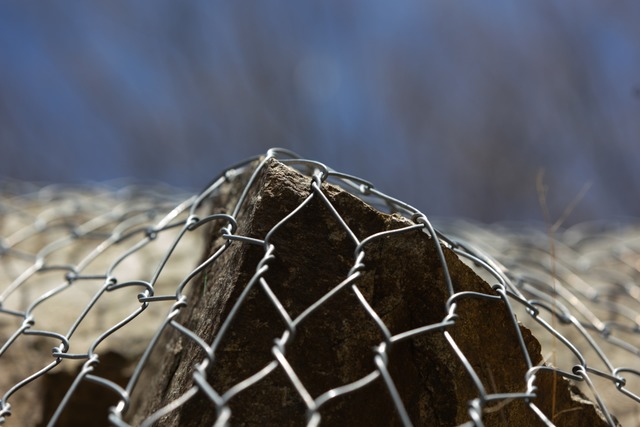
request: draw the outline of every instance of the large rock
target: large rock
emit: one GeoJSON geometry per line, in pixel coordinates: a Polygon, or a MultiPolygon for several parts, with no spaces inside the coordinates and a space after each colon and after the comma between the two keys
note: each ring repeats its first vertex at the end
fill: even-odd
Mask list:
{"type": "MultiPolygon", "coordinates": [[[[446,301],[450,297],[434,240],[420,229],[376,238],[364,246],[363,270],[353,283],[393,335],[442,321],[447,317],[446,301]]],[[[346,279],[354,264],[356,244],[318,194],[269,237],[275,249],[263,277],[292,320],[346,279]]],[[[381,330],[348,284],[303,320],[284,347],[286,360],[312,398],[376,372],[375,351],[385,339],[381,330]]],[[[433,330],[393,344],[388,352],[388,369],[409,416],[415,425],[450,426],[469,421],[469,403],[481,394],[442,330],[433,330]]],[[[501,300],[469,296],[458,300],[454,325],[446,328],[489,394],[526,392],[525,374],[528,368],[510,313],[501,300]]],[[[288,326],[259,282],[251,290],[217,349],[206,375],[213,389],[221,395],[274,361],[274,340],[282,337],[288,326]]],[[[236,241],[188,289],[188,305],[177,320],[210,345],[219,336],[221,325],[252,278],[265,252],[263,246],[236,241]]],[[[134,425],[193,387],[193,368],[207,356],[200,346],[178,330],[168,327],[139,383],[131,410],[134,425]]],[[[311,192],[311,179],[271,158],[264,166],[237,215],[237,234],[263,240],[269,231],[303,202],[311,192]]],[[[229,401],[231,426],[306,425],[306,404],[280,365],[261,380],[233,396],[229,401]]],[[[328,401],[319,410],[322,426],[378,426],[402,425],[397,411],[381,376],[366,386],[328,401]]],[[[558,425],[607,425],[596,408],[564,379],[540,372],[537,376],[538,397],[532,401],[558,425]]],[[[360,241],[378,232],[403,228],[413,224],[403,217],[380,213],[354,196],[334,186],[323,183],[322,192],[360,241]]],[[[488,402],[482,418],[486,426],[534,426],[543,424],[522,399],[488,402]]],[[[187,426],[213,425],[219,414],[214,403],[202,391],[163,418],[160,425],[187,426]]],[[[495,292],[451,251],[442,246],[455,292],[467,291],[496,296],[495,292]]],[[[519,326],[532,364],[541,364],[540,345],[526,328],[519,326]]],[[[231,212],[243,183],[236,183],[236,188],[214,207],[214,212],[231,212]]],[[[224,243],[217,232],[222,223],[214,224],[206,259],[224,243]]]]}

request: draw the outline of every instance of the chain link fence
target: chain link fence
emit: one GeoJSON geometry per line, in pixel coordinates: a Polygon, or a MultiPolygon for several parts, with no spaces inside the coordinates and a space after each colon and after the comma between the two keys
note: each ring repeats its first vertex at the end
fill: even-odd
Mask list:
{"type": "Polygon", "coordinates": [[[191,387],[138,422],[144,426],[154,425],[200,393],[208,398],[216,413],[215,426],[233,425],[233,399],[277,371],[284,372],[303,407],[306,426],[322,425],[324,407],[377,381],[382,384],[402,426],[419,425],[409,412],[389,368],[393,346],[420,336],[436,334],[443,335],[475,386],[476,398],[469,400],[465,425],[481,426],[489,409],[518,399],[546,426],[555,424],[537,405],[536,382],[542,371],[551,371],[578,384],[596,405],[609,425],[640,425],[639,342],[640,278],[640,233],[637,227],[617,227],[606,224],[584,224],[565,230],[547,230],[519,224],[490,226],[450,220],[433,221],[412,206],[383,194],[365,180],[335,171],[320,163],[307,160],[285,150],[275,149],[226,170],[195,196],[168,187],[106,186],[40,186],[11,182],[2,183],[0,209],[0,425],[100,425],[129,426],[136,414],[130,397],[140,392],[140,379],[164,331],[173,330],[199,346],[203,355],[191,371],[191,387]],[[398,239],[419,229],[434,243],[447,284],[446,316],[438,322],[392,333],[359,286],[371,242],[390,237],[398,239]],[[289,312],[265,276],[279,249],[270,237],[312,201],[326,207],[356,248],[349,268],[338,283],[299,313],[289,312]],[[295,331],[333,298],[343,298],[346,293],[355,297],[382,337],[371,353],[372,371],[355,381],[314,394],[291,363],[287,351],[295,337],[295,331]],[[473,297],[508,307],[518,338],[523,362],[527,366],[518,391],[497,392],[480,377],[449,331],[464,313],[458,301],[473,297]],[[255,288],[264,295],[280,316],[285,327],[273,339],[269,363],[226,389],[217,389],[207,380],[209,372],[217,370],[216,357],[250,290],[255,288]],[[188,289],[207,279],[202,275],[216,268],[222,254],[234,245],[254,245],[264,250],[252,276],[210,343],[176,319],[193,305],[188,289]],[[239,234],[238,212],[250,203],[248,193],[262,167],[273,157],[305,175],[310,191],[302,203],[261,237],[239,234]],[[407,226],[357,237],[326,196],[326,181],[336,185],[383,212],[403,217],[407,226]],[[443,248],[451,250],[492,286],[493,294],[458,292],[449,276],[443,248]],[[240,176],[250,176],[230,212],[211,211],[210,202],[230,185],[237,185],[240,176]],[[529,326],[542,344],[544,364],[532,362],[516,322],[529,326]],[[82,414],[82,398],[91,384],[103,391],[105,407],[82,414]],[[202,257],[214,223],[219,227],[219,240],[210,257],[202,257]]]}

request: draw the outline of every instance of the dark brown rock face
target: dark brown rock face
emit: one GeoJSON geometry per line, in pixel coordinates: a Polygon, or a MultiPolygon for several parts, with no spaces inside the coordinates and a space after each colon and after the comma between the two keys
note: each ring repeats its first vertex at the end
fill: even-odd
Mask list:
{"type": "MultiPolygon", "coordinates": [[[[376,312],[392,336],[417,328],[442,322],[447,315],[445,304],[449,295],[434,240],[419,229],[377,238],[364,245],[361,275],[341,289],[298,324],[284,347],[284,357],[313,399],[330,390],[361,379],[376,371],[375,350],[386,339],[358,295],[376,312]]],[[[274,250],[262,283],[256,281],[226,334],[222,338],[208,369],[207,381],[220,396],[275,361],[274,341],[282,336],[288,325],[263,286],[267,284],[292,320],[350,276],[355,260],[356,244],[318,194],[269,236],[274,250]]],[[[413,425],[452,426],[469,421],[468,402],[482,395],[442,330],[434,330],[392,343],[388,356],[388,369],[413,425]]],[[[526,361],[507,308],[501,301],[470,296],[457,300],[455,324],[446,329],[479,377],[487,394],[525,392],[526,361]]],[[[188,290],[188,306],[177,320],[211,345],[233,306],[252,279],[265,252],[265,247],[237,241],[188,290]]],[[[269,160],[259,175],[237,217],[239,235],[261,239],[304,201],[311,192],[311,180],[277,161],[269,160]]],[[[170,328],[153,354],[153,372],[144,376],[136,389],[134,425],[193,386],[193,367],[206,357],[204,350],[184,335],[170,328]]],[[[268,375],[230,398],[231,426],[306,426],[307,406],[280,363],[268,375]]],[[[321,426],[401,426],[401,418],[380,375],[368,385],[325,402],[319,409],[321,426]]],[[[574,396],[566,380],[553,381],[550,374],[538,374],[538,396],[533,402],[559,425],[606,425],[593,405],[574,396]]],[[[398,216],[380,213],[341,189],[324,183],[323,193],[359,241],[376,233],[410,226],[411,222],[398,216]]],[[[482,419],[486,426],[543,426],[533,411],[520,399],[487,403],[482,419]]],[[[161,424],[186,427],[214,424],[219,414],[210,399],[202,392],[162,419],[161,424]]],[[[448,249],[443,247],[454,290],[496,295],[494,291],[448,249]]],[[[541,364],[540,345],[526,328],[520,327],[532,364],[541,364]]],[[[215,234],[208,249],[207,258],[223,243],[215,234]]],[[[235,200],[233,196],[214,210],[229,212],[235,200]]]]}

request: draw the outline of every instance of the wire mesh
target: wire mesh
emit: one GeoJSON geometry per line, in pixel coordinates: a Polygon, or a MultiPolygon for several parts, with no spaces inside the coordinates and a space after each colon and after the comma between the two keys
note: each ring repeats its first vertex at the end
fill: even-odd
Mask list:
{"type": "MultiPolygon", "coordinates": [[[[555,425],[536,405],[536,379],[542,369],[550,370],[581,385],[611,425],[640,422],[638,346],[640,295],[637,284],[640,271],[640,233],[637,228],[590,224],[552,232],[530,226],[482,225],[459,221],[439,221],[436,229],[424,213],[377,190],[371,183],[281,149],[271,149],[264,155],[228,168],[199,193],[193,195],[163,187],[54,186],[40,187],[22,183],[4,182],[0,204],[0,423],[53,426],[80,422],[72,402],[88,383],[97,384],[113,396],[102,413],[89,413],[88,425],[129,426],[131,400],[150,355],[164,329],[174,329],[199,345],[206,356],[192,370],[192,387],[140,423],[148,427],[201,392],[205,394],[216,408],[216,426],[228,425],[232,416],[230,401],[277,369],[283,370],[306,407],[306,425],[322,425],[322,408],[329,402],[381,380],[403,426],[414,425],[388,367],[393,345],[423,334],[443,334],[476,385],[478,395],[469,402],[466,425],[483,425],[483,415],[492,404],[521,399],[545,426],[555,425]],[[434,241],[443,270],[448,271],[442,247],[449,248],[493,286],[495,304],[506,304],[516,319],[532,329],[542,343],[547,365],[533,365],[518,330],[523,360],[528,364],[520,392],[491,394],[489,385],[482,382],[448,331],[457,322],[459,296],[448,277],[447,315],[439,322],[392,334],[357,287],[367,255],[366,242],[393,234],[397,236],[418,228],[434,241]],[[303,204],[315,198],[328,207],[357,247],[350,268],[332,290],[297,315],[287,312],[264,277],[278,249],[270,242],[271,231],[259,239],[238,234],[237,213],[248,202],[247,193],[254,180],[249,180],[231,213],[209,212],[208,202],[243,173],[255,177],[270,158],[277,158],[307,176],[311,191],[303,204]],[[214,268],[220,255],[232,245],[257,245],[265,250],[246,289],[257,286],[280,312],[286,326],[274,340],[270,364],[226,390],[216,390],[206,380],[217,351],[247,294],[243,292],[212,342],[207,342],[175,319],[192,305],[187,291],[206,268],[214,268]],[[286,350],[297,326],[345,287],[355,295],[384,337],[371,354],[374,369],[361,379],[313,396],[288,360],[286,350]],[[322,184],[330,181],[382,211],[401,215],[411,222],[406,228],[357,238],[325,196],[322,184]],[[31,391],[46,381],[56,381],[56,372],[67,372],[73,380],[57,387],[58,393],[47,402],[29,400],[31,391]],[[97,368],[116,349],[128,357],[126,372],[118,381],[97,368]],[[223,223],[218,254],[199,264],[205,241],[215,220],[223,223]],[[42,419],[33,418],[39,410],[42,419]]],[[[293,216],[294,211],[273,228],[280,227],[293,216]]]]}

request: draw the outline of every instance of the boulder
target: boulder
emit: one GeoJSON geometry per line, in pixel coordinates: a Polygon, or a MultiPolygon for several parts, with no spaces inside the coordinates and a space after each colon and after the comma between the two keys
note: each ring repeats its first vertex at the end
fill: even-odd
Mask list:
{"type": "MultiPolygon", "coordinates": [[[[207,384],[226,402],[216,405],[203,390],[162,418],[160,424],[185,427],[212,425],[230,410],[230,426],[301,426],[310,421],[309,401],[358,381],[367,384],[323,401],[312,421],[324,426],[402,426],[400,412],[378,367],[384,365],[413,425],[450,426],[470,421],[470,403],[482,395],[459,354],[463,354],[487,394],[526,393],[527,354],[533,365],[543,364],[539,344],[526,327],[514,325],[510,311],[495,291],[450,250],[401,215],[382,213],[341,188],[323,182],[321,195],[312,189],[313,179],[272,158],[265,162],[236,215],[238,227],[233,234],[263,241],[268,234],[268,245],[234,239],[226,251],[186,288],[187,303],[176,320],[215,349],[205,371],[207,384]],[[439,252],[443,252],[454,293],[461,293],[453,310],[446,311],[450,294],[439,252]],[[403,338],[401,334],[429,325],[438,325],[447,318],[452,324],[403,338]],[[240,298],[245,298],[227,330],[220,329],[240,298]],[[368,240],[358,253],[354,235],[360,243],[368,237],[389,230],[404,230],[368,240]],[[265,375],[248,386],[236,386],[265,368],[265,375]],[[256,280],[256,272],[265,266],[260,280],[256,280]],[[317,306],[313,305],[332,292],[330,297],[317,306]]],[[[167,326],[134,393],[130,422],[136,425],[156,411],[180,397],[194,386],[194,367],[208,357],[202,346],[176,328],[167,326]]],[[[607,426],[598,409],[564,378],[540,370],[535,378],[536,396],[531,401],[559,426],[607,426]]],[[[523,398],[488,401],[482,408],[482,420],[486,426],[544,425],[523,398]]],[[[245,182],[241,180],[213,204],[213,213],[232,213],[245,182]]],[[[219,234],[226,221],[212,224],[208,247],[202,259],[207,259],[227,241],[219,234]]]]}

